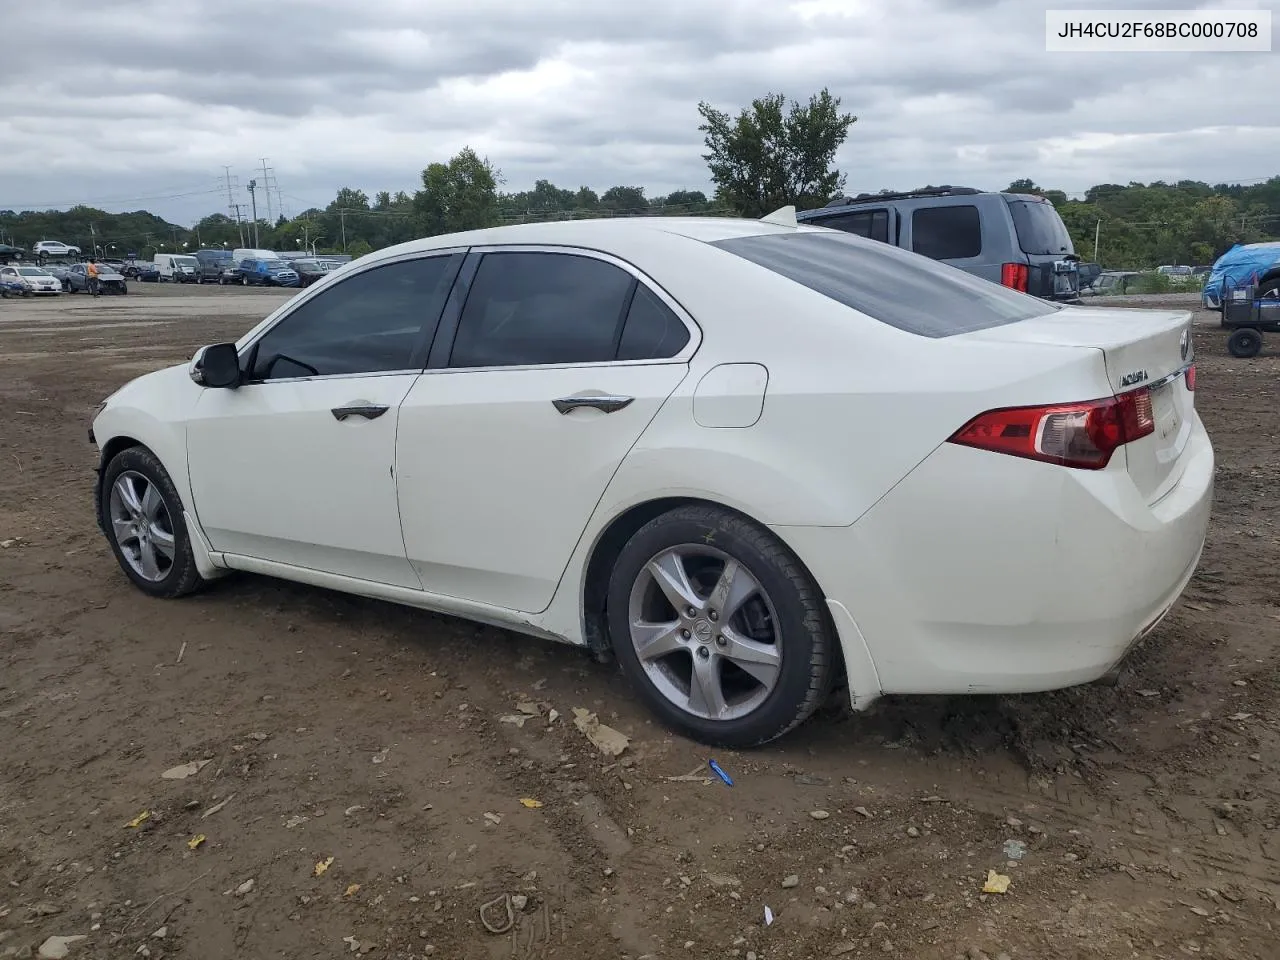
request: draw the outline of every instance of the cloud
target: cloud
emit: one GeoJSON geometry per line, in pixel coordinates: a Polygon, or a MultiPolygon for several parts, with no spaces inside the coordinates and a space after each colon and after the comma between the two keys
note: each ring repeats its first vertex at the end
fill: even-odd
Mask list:
{"type": "MultiPolygon", "coordinates": [[[[101,0],[92,4],[56,0],[5,9],[6,65],[0,80],[0,209],[90,202],[111,209],[149,208],[184,223],[225,206],[224,164],[245,184],[267,156],[292,210],[328,203],[339,186],[412,190],[422,167],[469,144],[498,164],[511,190],[544,178],[566,187],[643,184],[652,196],[679,188],[708,189],[696,104],[703,99],[732,112],[772,90],[801,100],[827,85],[859,119],[838,158],[854,191],[948,182],[998,188],[1022,176],[1076,193],[1097,182],[1190,178],[1217,181],[1271,175],[1280,152],[1280,118],[1273,107],[1277,65],[1272,54],[1049,54],[1044,51],[1044,9],[1021,0],[686,0],[521,2],[514,0],[387,0],[356,7],[347,0],[101,0]]],[[[1168,0],[1125,0],[1127,9],[1162,8],[1168,0]]],[[[1099,3],[1055,0],[1054,7],[1096,8],[1099,3]]],[[[1255,5],[1277,12],[1280,0],[1255,5]]]]}

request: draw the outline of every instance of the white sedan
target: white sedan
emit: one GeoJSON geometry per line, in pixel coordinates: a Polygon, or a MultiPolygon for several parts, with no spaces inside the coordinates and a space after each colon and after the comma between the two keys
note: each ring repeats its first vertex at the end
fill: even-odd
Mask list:
{"type": "Polygon", "coordinates": [[[885,244],[795,222],[784,213],[763,220],[642,218],[513,226],[412,241],[349,263],[284,304],[237,342],[204,346],[189,363],[139,377],[104,401],[89,434],[100,448],[97,517],[126,576],[148,595],[176,598],[231,570],[251,571],[433,610],[614,654],[641,697],[671,727],[709,744],[759,745],[797,726],[835,689],[862,709],[884,694],[1031,692],[1087,682],[1107,674],[1173,605],[1196,568],[1209,520],[1215,459],[1195,406],[1189,313],[1058,307],[885,244]]]}
{"type": "Polygon", "coordinates": [[[6,290],[26,296],[37,295],[56,295],[62,293],[62,282],[45,269],[33,266],[0,266],[0,283],[6,290]]]}

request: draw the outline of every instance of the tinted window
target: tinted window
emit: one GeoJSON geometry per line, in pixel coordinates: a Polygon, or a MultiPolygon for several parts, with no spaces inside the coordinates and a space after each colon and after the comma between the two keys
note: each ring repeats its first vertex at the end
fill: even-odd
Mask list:
{"type": "Polygon", "coordinates": [[[839,230],[882,242],[888,242],[888,210],[881,209],[848,214],[811,221],[816,225],[839,230]]]}
{"type": "Polygon", "coordinates": [[[635,278],[615,265],[590,257],[555,253],[515,252],[486,254],[481,261],[461,317],[450,359],[452,367],[470,367],[600,362],[613,359],[617,334],[630,298],[635,278]]]}
{"type": "Polygon", "coordinates": [[[662,359],[671,357],[680,352],[689,341],[689,330],[657,295],[641,283],[637,288],[627,316],[616,358],[622,360],[662,359]]]}
{"type": "Polygon", "coordinates": [[[1016,200],[1009,204],[1020,248],[1029,255],[1074,254],[1072,241],[1066,228],[1052,204],[1047,201],[1028,201],[1016,200]]]}
{"type": "Polygon", "coordinates": [[[928,257],[939,260],[972,258],[980,255],[982,249],[981,234],[981,223],[978,209],[974,206],[942,206],[916,209],[912,215],[912,250],[928,257]]]}
{"type": "Polygon", "coordinates": [[[911,333],[936,338],[983,329],[1055,312],[1059,307],[942,264],[912,254],[895,247],[843,234],[814,231],[757,235],[718,241],[714,244],[882,322],[911,333]]]}
{"type": "Polygon", "coordinates": [[[269,379],[416,369],[422,366],[420,358],[434,330],[456,270],[456,261],[445,255],[394,263],[352,275],[299,306],[258,340],[251,379],[269,379]]]}

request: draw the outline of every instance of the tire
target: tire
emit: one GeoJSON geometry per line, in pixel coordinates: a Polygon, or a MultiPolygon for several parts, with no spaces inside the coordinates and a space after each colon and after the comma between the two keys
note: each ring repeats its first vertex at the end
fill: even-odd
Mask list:
{"type": "Polygon", "coordinates": [[[714,506],[691,505],[670,511],[645,524],[623,547],[611,572],[607,596],[607,622],[613,650],[624,674],[643,700],[668,726],[707,745],[736,748],[756,747],[786,734],[811,716],[829,693],[834,677],[836,639],[821,592],[795,555],[771,533],[737,513],[714,506]],[[684,571],[684,585],[695,592],[694,616],[676,609],[652,572],[656,566],[684,571]],[[735,609],[723,623],[718,622],[712,590],[729,564],[737,565],[735,609]],[[633,634],[633,622],[651,622],[665,654],[642,658],[633,634]],[[718,696],[697,695],[693,677],[706,677],[718,696]]]}
{"type": "Polygon", "coordinates": [[[137,588],[154,597],[172,599],[193,593],[206,583],[197,570],[189,536],[184,521],[181,500],[167,472],[151,451],[141,446],[127,449],[116,455],[104,469],[99,509],[102,528],[121,568],[137,588]],[[117,488],[118,481],[133,490],[141,510],[131,509],[117,488]],[[136,534],[139,517],[147,521],[149,552],[136,534]],[[168,532],[170,557],[157,530],[168,532]],[[122,536],[116,534],[115,519],[121,519],[122,536]],[[152,492],[158,495],[159,501],[151,499],[152,492]],[[145,563],[148,553],[153,563],[145,563]]]}
{"type": "Polygon", "coordinates": [[[247,276],[242,275],[240,279],[242,286],[248,286],[249,284],[247,276]]]}
{"type": "Polygon", "coordinates": [[[1262,336],[1255,328],[1238,328],[1230,336],[1227,343],[1228,350],[1232,356],[1239,358],[1250,358],[1255,356],[1260,352],[1262,345],[1262,336]]]}

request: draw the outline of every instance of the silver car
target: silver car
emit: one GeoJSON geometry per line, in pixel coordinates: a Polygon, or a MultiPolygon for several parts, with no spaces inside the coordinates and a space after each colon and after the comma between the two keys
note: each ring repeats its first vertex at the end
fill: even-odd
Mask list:
{"type": "MultiPolygon", "coordinates": [[[[126,280],[121,274],[100,262],[97,266],[100,291],[106,293],[126,294],[128,292],[126,280]]],[[[90,292],[87,264],[83,263],[78,263],[71,266],[67,275],[67,283],[68,291],[72,293],[85,292],[90,292]]]]}

